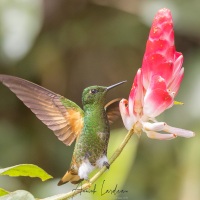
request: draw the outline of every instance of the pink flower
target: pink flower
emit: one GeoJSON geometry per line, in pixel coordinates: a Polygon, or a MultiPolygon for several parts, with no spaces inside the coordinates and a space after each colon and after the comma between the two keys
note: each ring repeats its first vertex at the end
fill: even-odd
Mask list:
{"type": "Polygon", "coordinates": [[[184,68],[182,68],[183,58],[182,53],[176,51],[174,43],[174,35],[172,18],[170,10],[164,8],[164,9],[159,10],[154,19],[146,46],[146,50],[144,56],[142,66],[137,72],[129,96],[129,100],[123,99],[120,102],[120,111],[125,126],[127,130],[133,129],[136,133],[146,132],[148,137],[158,139],[172,139],[178,136],[189,137],[194,136],[194,132],[172,127],[163,122],[157,122],[155,118],[167,109],[174,105],[174,99],[179,89],[184,73],[184,68]],[[166,134],[157,133],[161,131],[165,132],[169,134],[166,134]]]}

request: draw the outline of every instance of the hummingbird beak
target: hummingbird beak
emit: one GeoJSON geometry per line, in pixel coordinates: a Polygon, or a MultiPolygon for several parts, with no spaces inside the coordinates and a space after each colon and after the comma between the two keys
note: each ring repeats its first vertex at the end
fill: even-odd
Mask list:
{"type": "Polygon", "coordinates": [[[121,82],[120,82],[113,85],[107,87],[106,89],[107,91],[113,88],[126,82],[128,82],[126,80],[121,82]]]}

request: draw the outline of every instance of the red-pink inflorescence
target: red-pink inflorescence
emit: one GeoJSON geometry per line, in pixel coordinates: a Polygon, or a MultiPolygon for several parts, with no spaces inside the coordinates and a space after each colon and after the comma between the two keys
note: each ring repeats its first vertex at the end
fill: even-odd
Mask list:
{"type": "Polygon", "coordinates": [[[141,68],[139,68],[135,77],[129,96],[129,100],[122,99],[120,103],[120,111],[125,126],[128,130],[132,129],[136,124],[138,130],[146,132],[150,138],[161,139],[172,139],[177,136],[190,137],[194,136],[194,132],[169,126],[164,122],[157,122],[155,118],[167,109],[174,105],[174,99],[179,89],[184,73],[184,68],[182,67],[183,59],[182,53],[176,51],[174,41],[174,34],[172,16],[170,10],[165,8],[158,11],[153,21],[148,40],[147,39],[146,49],[141,68]],[[160,131],[168,132],[168,134],[157,133],[160,131]]]}

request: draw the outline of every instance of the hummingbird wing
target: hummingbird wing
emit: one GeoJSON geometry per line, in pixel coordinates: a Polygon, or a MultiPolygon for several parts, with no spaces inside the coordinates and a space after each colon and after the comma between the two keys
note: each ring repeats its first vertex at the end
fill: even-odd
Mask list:
{"type": "Polygon", "coordinates": [[[122,98],[117,98],[107,103],[104,108],[105,108],[107,115],[108,120],[110,125],[120,117],[119,102],[121,99],[122,98]]]}
{"type": "Polygon", "coordinates": [[[84,113],[82,109],[78,105],[62,96],[42,87],[38,85],[23,79],[17,77],[5,75],[0,75],[0,81],[6,86],[29,108],[30,108],[33,113],[46,125],[53,131],[60,141],[61,140],[65,145],[70,145],[81,132],[83,125],[83,119],[84,113]]]}

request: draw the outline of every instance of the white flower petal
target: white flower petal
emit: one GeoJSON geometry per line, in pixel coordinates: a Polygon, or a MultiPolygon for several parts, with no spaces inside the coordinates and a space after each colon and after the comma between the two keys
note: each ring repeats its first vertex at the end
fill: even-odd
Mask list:
{"type": "Polygon", "coordinates": [[[172,127],[166,124],[165,125],[165,129],[164,127],[163,131],[174,134],[178,136],[184,137],[188,138],[196,136],[195,135],[195,133],[191,131],[183,129],[172,127]]]}
{"type": "Polygon", "coordinates": [[[126,99],[122,99],[119,104],[120,113],[121,113],[122,120],[126,129],[128,130],[132,129],[132,128],[136,121],[136,116],[135,118],[134,114],[131,114],[130,116],[128,109],[127,105],[126,105],[128,101],[126,99]]]}
{"type": "Polygon", "coordinates": [[[167,123],[163,122],[158,122],[152,123],[148,122],[144,122],[142,123],[144,131],[161,131],[165,128],[165,124],[167,123]]]}
{"type": "Polygon", "coordinates": [[[176,135],[174,134],[164,134],[158,133],[154,131],[146,131],[147,136],[152,139],[165,140],[170,140],[176,138],[176,135]]]}

